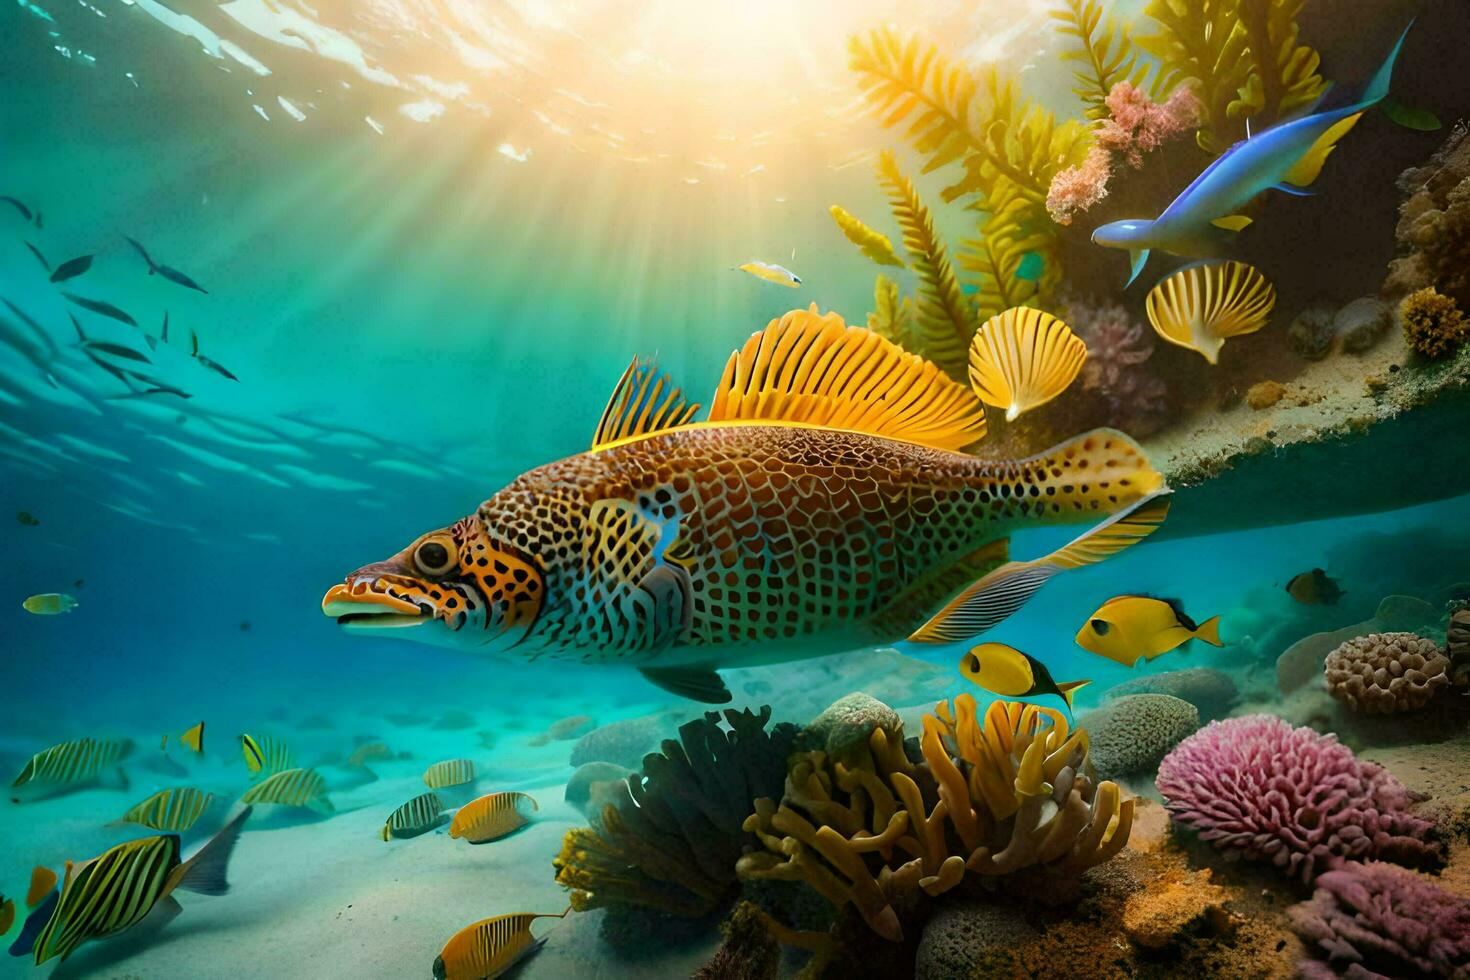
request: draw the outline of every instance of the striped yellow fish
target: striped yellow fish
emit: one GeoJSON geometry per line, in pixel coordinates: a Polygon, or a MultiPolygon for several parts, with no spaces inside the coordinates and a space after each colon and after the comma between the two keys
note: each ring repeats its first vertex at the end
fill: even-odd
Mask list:
{"type": "Polygon", "coordinates": [[[491,980],[500,976],[525,957],[537,951],[545,943],[545,939],[536,939],[531,933],[529,925],[538,918],[564,918],[570,908],[559,914],[516,913],[484,919],[459,931],[447,942],[434,962],[432,972],[436,980],[491,980]]]}
{"type": "Polygon", "coordinates": [[[159,791],[130,809],[119,819],[119,823],[134,823],[156,830],[164,831],[185,832],[191,829],[216,798],[212,794],[190,787],[178,787],[159,791]]]}
{"type": "Polygon", "coordinates": [[[423,774],[423,780],[428,787],[435,790],[469,783],[475,780],[475,768],[473,762],[467,759],[455,759],[435,763],[427,768],[423,774]]]}
{"type": "Polygon", "coordinates": [[[1014,529],[1053,523],[1095,523],[1161,491],[1164,481],[1131,438],[1113,430],[1095,430],[1019,462],[977,457],[966,452],[985,436],[984,406],[970,388],[881,337],[812,308],[774,320],[730,357],[706,418],[655,365],[636,359],[619,380],[587,451],[529,471],[456,523],[421,535],[396,555],[355,570],[323,597],[322,611],[348,629],[460,647],[492,656],[632,665],[654,684],[685,697],[719,703],[732,697],[716,671],[839,653],[903,639],[946,598],[996,566],[998,545],[1014,529]]]}
{"type": "Polygon", "coordinates": [[[395,809],[384,824],[381,834],[383,840],[387,841],[393,838],[411,838],[432,830],[442,822],[442,814],[445,807],[438,795],[431,791],[419,795],[395,809]]]}
{"type": "Polygon", "coordinates": [[[460,808],[453,817],[449,832],[450,837],[476,843],[492,841],[505,836],[526,825],[530,818],[522,809],[527,802],[533,812],[539,810],[539,806],[532,796],[518,792],[497,792],[480,797],[460,808]]]}
{"type": "Polygon", "coordinates": [[[57,956],[64,960],[84,942],[112,935],[134,926],[153,913],[165,922],[181,911],[170,893],[179,888],[209,895],[221,895],[228,891],[227,862],[251,808],[246,807],[192,857],[181,863],[179,837],[171,834],[124,842],[81,864],[68,863],[58,905],[36,939],[33,949],[37,966],[57,956]]]}
{"type": "Polygon", "coordinates": [[[242,733],[239,737],[243,755],[247,768],[252,775],[269,775],[291,769],[294,763],[292,754],[285,744],[269,736],[264,736],[258,740],[251,735],[242,733]]]}
{"type": "Polygon", "coordinates": [[[333,813],[335,808],[325,794],[325,779],[314,770],[307,768],[295,768],[276,773],[250,788],[241,798],[241,802],[247,804],[265,803],[309,808],[322,813],[333,813]]]}
{"type": "Polygon", "coordinates": [[[346,765],[351,768],[363,767],[369,760],[384,759],[392,758],[393,753],[386,744],[379,742],[370,742],[357,747],[348,758],[346,765]]]}
{"type": "Polygon", "coordinates": [[[100,739],[85,738],[54,745],[32,756],[12,784],[12,790],[26,789],[35,796],[84,785],[115,769],[131,752],[134,743],[129,739],[100,739]]]}

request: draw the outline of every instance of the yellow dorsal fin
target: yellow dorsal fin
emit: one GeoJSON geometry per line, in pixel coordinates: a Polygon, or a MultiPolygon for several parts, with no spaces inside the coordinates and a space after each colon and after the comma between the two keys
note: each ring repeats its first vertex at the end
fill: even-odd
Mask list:
{"type": "Polygon", "coordinates": [[[1212,220],[1212,224],[1220,228],[1231,231],[1240,231],[1252,223],[1252,219],[1248,216],[1239,214],[1223,216],[1212,220]]]}
{"type": "Polygon", "coordinates": [[[931,363],[864,328],[848,327],[837,313],[819,315],[814,303],[809,310],[795,310],[770,323],[730,357],[712,404],[709,422],[746,420],[781,421],[863,432],[950,450],[961,450],[985,437],[985,411],[972,392],[931,363]]]}
{"type": "Polygon", "coordinates": [[[656,360],[635,358],[620,379],[607,404],[594,435],[592,449],[596,450],[618,440],[670,429],[688,423],[700,407],[696,404],[687,404],[680,389],[673,386],[668,377],[658,369],[656,360]]]}
{"type": "Polygon", "coordinates": [[[1284,182],[1300,187],[1307,187],[1316,180],[1327,158],[1335,147],[1337,142],[1350,131],[1363,113],[1356,113],[1343,119],[1325,131],[1284,177],[1284,182]]]}

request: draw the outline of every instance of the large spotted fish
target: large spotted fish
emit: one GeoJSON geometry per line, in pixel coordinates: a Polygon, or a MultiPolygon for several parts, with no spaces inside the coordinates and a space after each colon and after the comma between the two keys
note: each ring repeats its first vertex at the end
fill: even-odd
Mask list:
{"type": "Polygon", "coordinates": [[[687,697],[718,703],[731,699],[715,669],[788,661],[903,639],[948,640],[981,632],[1020,606],[1048,577],[1006,559],[1005,535],[1015,527],[1046,523],[1104,521],[1053,558],[1059,568],[1098,560],[1149,533],[1163,517],[1163,479],[1128,436],[1099,429],[1021,462],[987,460],[961,452],[985,435],[983,407],[968,388],[880,337],[811,308],[773,321],[731,356],[705,422],[654,366],[634,360],[613,393],[589,451],[531,470],[452,526],[426,533],[392,558],[357,569],[323,598],[323,611],[345,627],[519,658],[630,664],[655,684],[687,697]],[[988,584],[962,592],[929,623],[935,606],[984,575],[988,584]]]}

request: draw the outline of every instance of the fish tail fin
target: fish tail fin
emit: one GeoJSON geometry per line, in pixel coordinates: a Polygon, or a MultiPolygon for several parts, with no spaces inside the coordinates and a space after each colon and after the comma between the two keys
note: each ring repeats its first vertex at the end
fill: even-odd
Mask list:
{"type": "Polygon", "coordinates": [[[1142,272],[1147,263],[1151,250],[1147,248],[1130,249],[1130,274],[1124,288],[1132,285],[1142,272]]]}
{"type": "Polygon", "coordinates": [[[1359,105],[1364,108],[1370,107],[1384,100],[1389,95],[1392,76],[1395,64],[1409,32],[1413,26],[1415,20],[1411,19],[1402,32],[1382,64],[1364,89],[1359,105]]]}
{"type": "Polygon", "coordinates": [[[1225,646],[1219,635],[1220,617],[1217,615],[1200,624],[1194,632],[1194,637],[1219,648],[1225,646]]]}
{"type": "Polygon", "coordinates": [[[1074,696],[1077,691],[1091,683],[1090,679],[1066,682],[1057,685],[1059,693],[1065,702],[1069,710],[1074,709],[1073,700],[1074,696]]]}
{"type": "Polygon", "coordinates": [[[1132,438],[1115,429],[1098,428],[1074,437],[1019,463],[1026,482],[1036,484],[1044,512],[1059,521],[1076,520],[1090,514],[1100,517],[1123,510],[1138,501],[1166,490],[1165,476],[1150,464],[1144,451],[1132,438]]]}
{"type": "Polygon", "coordinates": [[[212,896],[222,895],[228,893],[227,866],[234,847],[253,808],[247,805],[195,854],[171,873],[165,894],[176,888],[212,896]]]}

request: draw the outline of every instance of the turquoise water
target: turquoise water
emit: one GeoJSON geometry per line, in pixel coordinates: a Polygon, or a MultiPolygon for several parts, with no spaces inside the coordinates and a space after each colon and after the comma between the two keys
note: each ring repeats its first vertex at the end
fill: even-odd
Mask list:
{"type": "MultiPolygon", "coordinates": [[[[157,789],[187,783],[232,801],[250,785],[236,735],[273,734],[324,775],[338,815],[256,814],[233,865],[231,897],[186,897],[184,916],[159,937],[85,947],[57,976],[400,976],[403,962],[422,974],[453,930],[488,915],[564,907],[549,865],[565,830],[586,821],[562,800],[572,739],[533,744],[558,719],[587,714],[596,725],[670,710],[687,719],[702,710],[619,668],[489,661],[425,645],[346,635],[319,610],[322,593],[355,567],[390,556],[423,532],[455,521],[526,469],[585,450],[611,388],[633,354],[655,354],[693,398],[705,398],[729,353],[770,319],[811,303],[861,325],[873,303],[872,276],[830,224],[828,204],[881,215],[884,198],[870,176],[876,149],[897,142],[862,112],[845,73],[845,36],[895,16],[1019,71],[1033,93],[1066,113],[1067,66],[1036,36],[1046,12],[1014,2],[985,30],[971,10],[940,3],[921,15],[889,3],[754,6],[701,55],[706,28],[678,4],[653,4],[637,11],[550,5],[209,6],[108,1],[0,6],[0,191],[43,213],[41,228],[0,202],[0,369],[0,648],[0,770],[8,780],[34,752],[66,739],[125,735],[136,742],[126,788],[90,788],[37,803],[0,805],[0,896],[23,894],[30,867],[82,860],[134,834],[105,824],[157,789]],[[481,789],[530,791],[543,805],[537,824],[501,845],[457,849],[443,834],[384,845],[376,830],[433,761],[464,756],[477,762],[481,789]],[[146,375],[177,393],[111,377],[78,347],[71,314],[89,339],[146,353],[146,375]],[[792,292],[732,269],[751,258],[788,265],[805,281],[792,292]],[[393,750],[371,781],[341,764],[361,740],[393,750]],[[153,276],[123,235],[203,285],[205,294],[153,276]],[[69,593],[79,606],[64,616],[30,616],[20,603],[35,593],[69,593]],[[84,276],[53,285],[28,244],[55,266],[76,255],[96,256],[84,276]],[[62,291],[116,304],[137,326],[77,308],[62,291]],[[204,719],[203,757],[179,750],[177,733],[204,719]],[[237,381],[192,357],[192,339],[237,381]]],[[[1034,654],[1059,681],[1089,678],[1076,709],[1099,706],[1106,688],[1148,672],[1207,665],[1230,673],[1247,700],[1275,700],[1274,650],[1255,645],[1278,619],[1302,635],[1367,620],[1384,596],[1409,593],[1441,604],[1462,581],[1470,497],[1322,521],[1303,499],[1298,523],[1210,537],[1166,538],[1060,578],[989,637],[1034,654]],[[1071,640],[1090,612],[1119,592],[1177,597],[1196,620],[1222,615],[1223,650],[1193,644],[1133,669],[1083,653],[1071,640]],[[1324,566],[1348,592],[1334,607],[1300,607],[1283,592],[1287,580],[1324,566]]],[[[843,692],[866,689],[907,712],[974,689],[953,671],[964,648],[896,645],[902,659],[816,661],[726,673],[737,707],[774,703],[777,718],[801,723],[843,692]]],[[[1019,531],[1012,555],[1042,556],[1079,528],[1019,531]]],[[[3,959],[0,976],[36,975],[28,959],[3,959]]],[[[954,210],[938,220],[958,238],[971,217],[954,210]]],[[[943,180],[926,175],[920,185],[937,201],[943,180]]],[[[185,842],[220,823],[221,806],[185,842]]]]}

